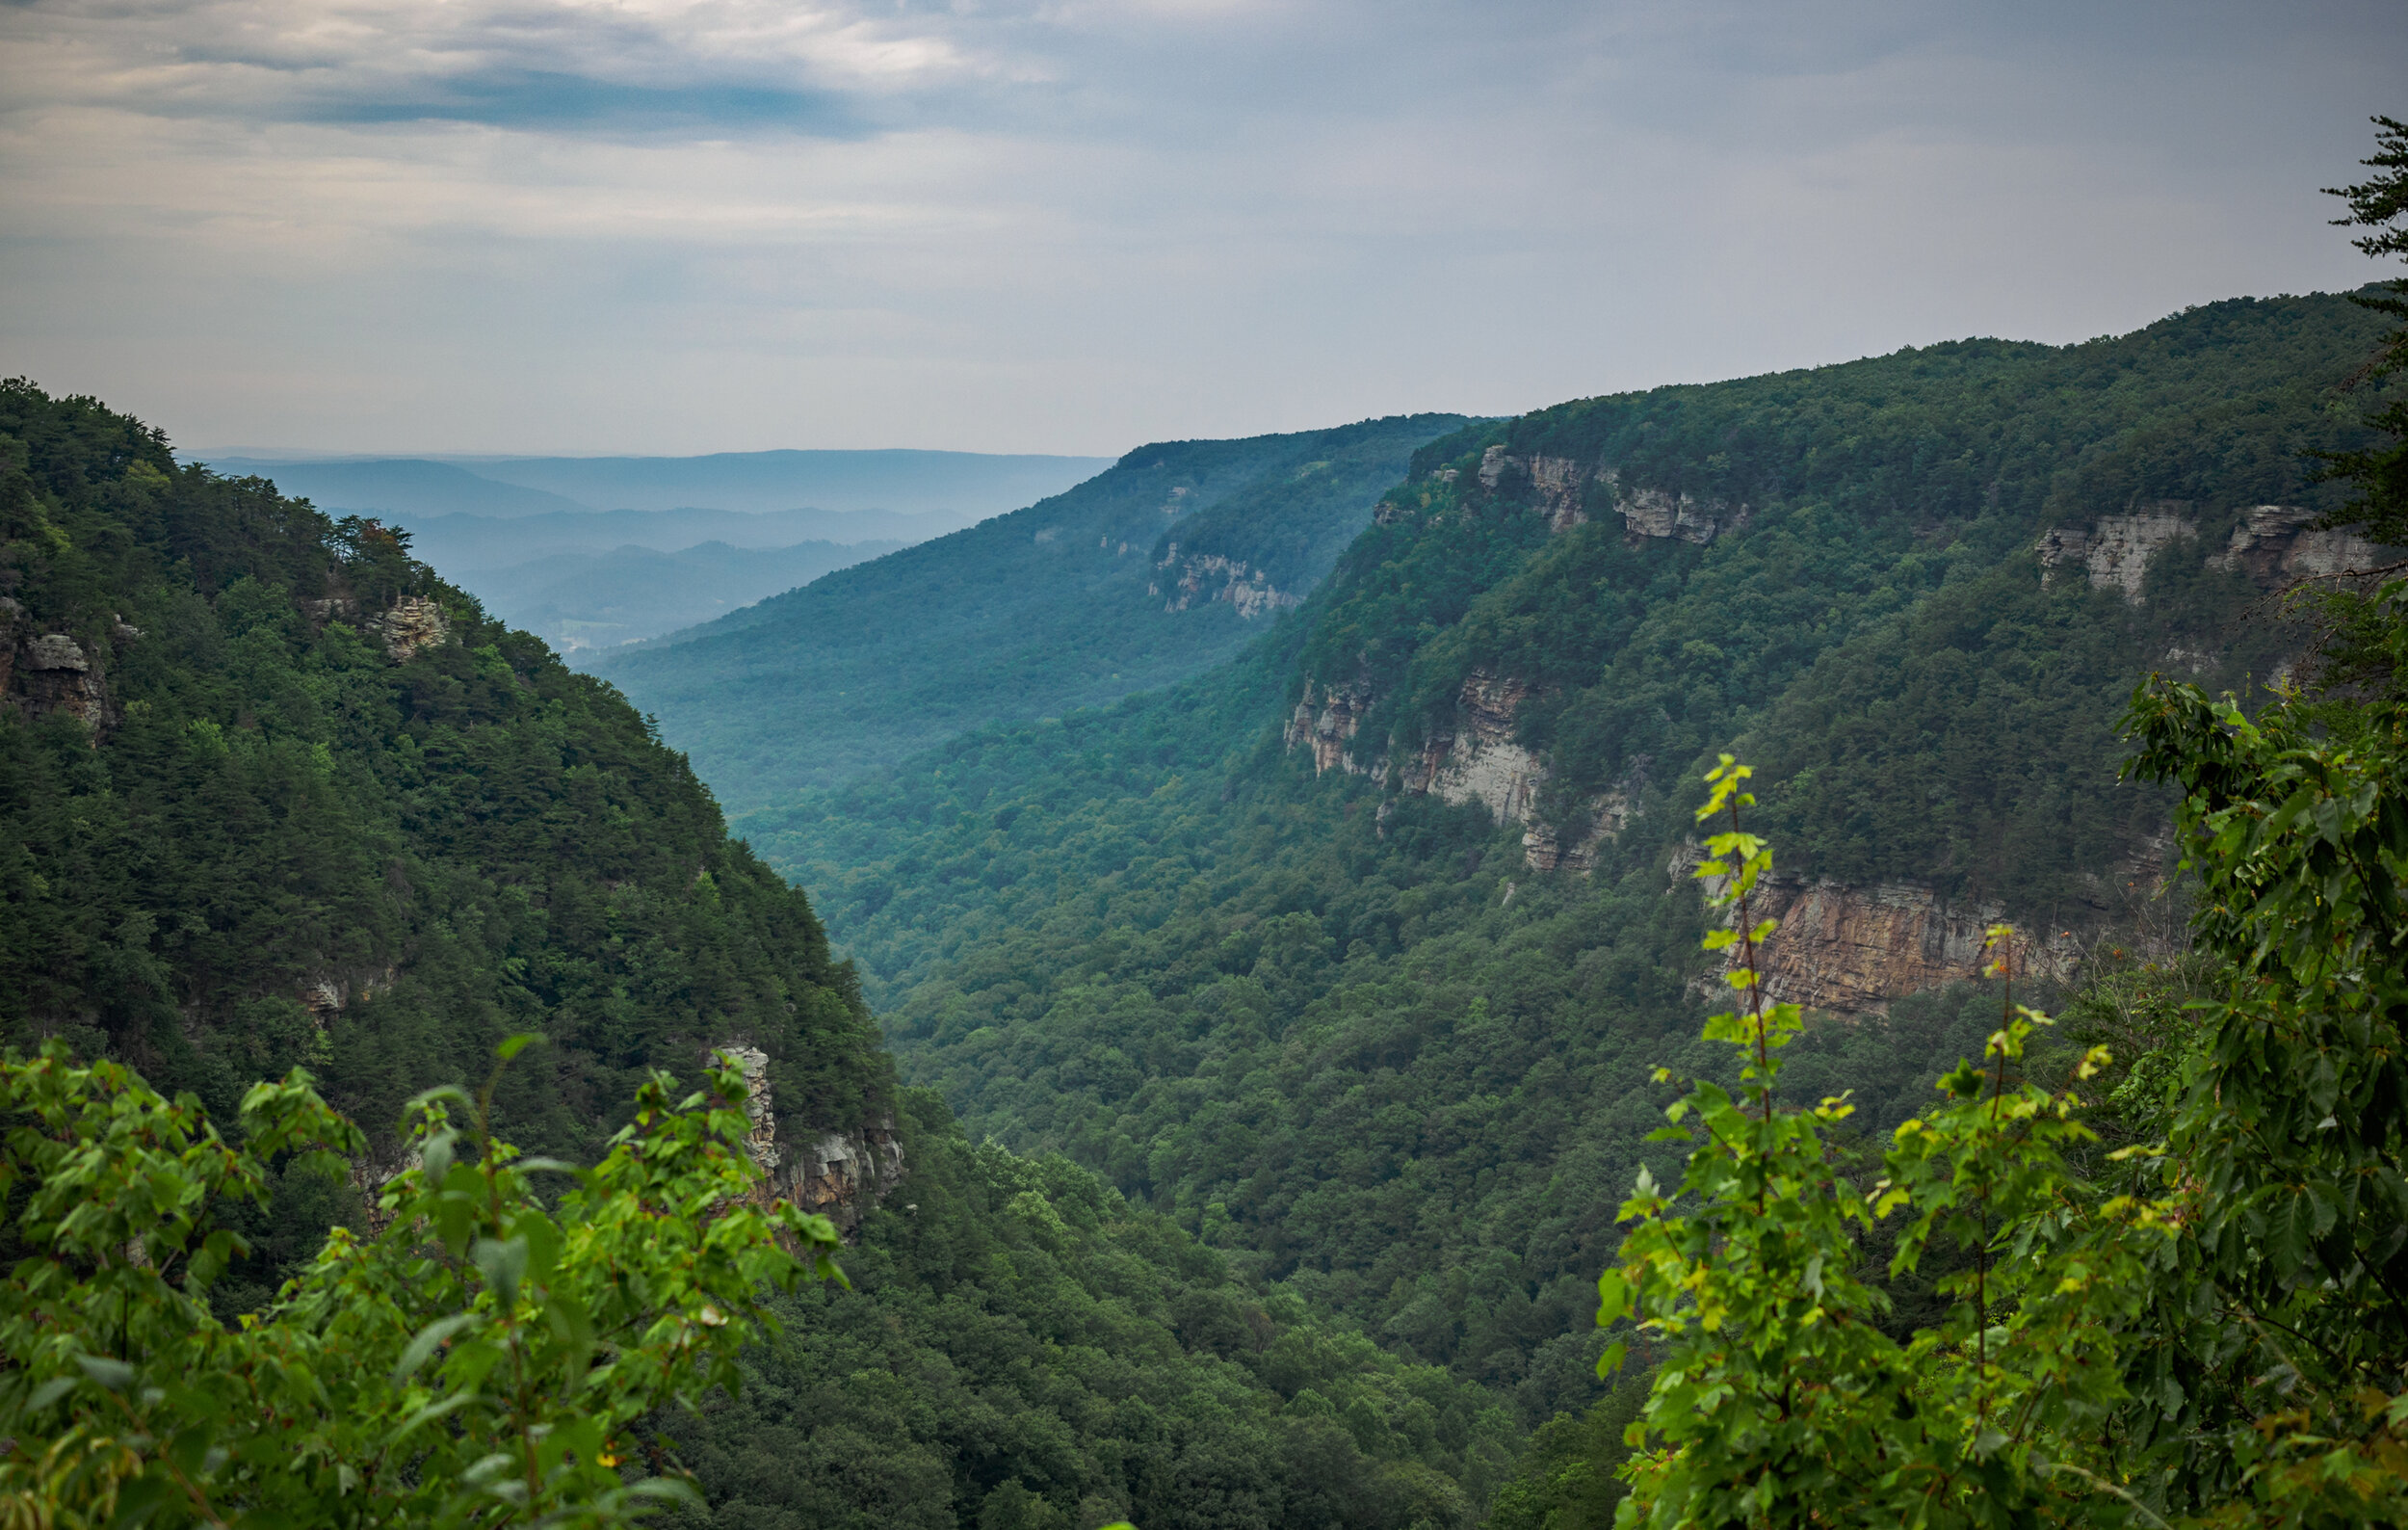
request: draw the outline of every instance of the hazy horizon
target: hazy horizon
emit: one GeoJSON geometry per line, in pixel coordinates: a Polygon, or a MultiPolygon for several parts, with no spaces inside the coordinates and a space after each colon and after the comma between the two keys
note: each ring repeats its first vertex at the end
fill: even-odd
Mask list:
{"type": "Polygon", "coordinates": [[[2370,275],[2316,189],[2349,180],[2408,72],[2408,13],[2383,1],[1957,7],[1927,0],[1830,0],[1793,7],[1554,0],[1055,0],[640,3],[168,0],[131,11],[88,0],[39,0],[0,12],[0,275],[14,299],[0,321],[0,364],[56,390],[99,394],[207,450],[380,456],[676,456],[775,448],[1114,454],[1145,440],[1242,436],[1428,409],[1501,414],[1631,387],[1754,375],[1980,334],[2060,343],[2129,330],[2193,303],[2359,285],[2370,275]]]}

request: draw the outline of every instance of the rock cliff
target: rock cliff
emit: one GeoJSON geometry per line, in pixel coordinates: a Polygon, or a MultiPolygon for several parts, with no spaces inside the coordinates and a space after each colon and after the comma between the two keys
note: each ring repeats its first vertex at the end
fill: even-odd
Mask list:
{"type": "MultiPolygon", "coordinates": [[[[2263,505],[2246,510],[2222,549],[2207,556],[2209,565],[2240,570],[2262,589],[2273,590],[2299,579],[2330,577],[2382,563],[2385,552],[2353,530],[2316,527],[2317,513],[2304,507],[2263,505]]],[[[2133,514],[2102,517],[2092,529],[2055,527],[2045,533],[2035,548],[2050,578],[2081,569],[2094,588],[2117,588],[2128,600],[2139,603],[2148,569],[2157,556],[2180,540],[2198,536],[2200,524],[2194,506],[2186,501],[2162,500],[2135,508],[2133,514]]]]}
{"type": "MultiPolygon", "coordinates": [[[[1988,928],[2008,920],[2007,910],[1994,903],[1945,900],[1928,887],[1901,882],[1859,886],[1777,875],[1761,882],[1750,902],[1749,918],[1777,920],[1776,929],[1757,953],[1766,992],[1773,999],[1844,1015],[1875,1012],[1900,996],[1981,976],[1987,963],[1984,947],[1988,928]]],[[[2060,979],[2069,976],[2080,955],[2072,931],[2025,931],[2019,926],[2016,963],[2018,973],[2060,979]]],[[[1676,853],[1669,869],[1677,884],[1687,884],[1705,857],[1692,844],[1676,853]]],[[[1712,978],[1699,987],[1709,1001],[1724,999],[1731,990],[1712,978]]]]}
{"type": "MultiPolygon", "coordinates": [[[[110,643],[86,643],[65,632],[40,630],[13,597],[0,596],[0,702],[31,718],[61,712],[76,719],[96,742],[107,734],[119,720],[107,685],[105,670],[112,656],[110,643]]],[[[119,620],[112,623],[111,640],[119,646],[140,639],[140,630],[119,620]]]]}
{"type": "Polygon", "coordinates": [[[750,1200],[764,1208],[781,1198],[804,1210],[828,1216],[848,1237],[870,1209],[901,1181],[905,1162],[892,1119],[881,1119],[850,1133],[817,1133],[798,1140],[778,1134],[768,1077],[769,1058],[759,1049],[739,1043],[721,1047],[734,1057],[747,1078],[746,1109],[750,1125],[747,1145],[762,1174],[750,1200]]]}
{"type": "Polygon", "coordinates": [[[2384,551],[2352,529],[2316,527],[2316,513],[2301,507],[2264,505],[2251,508],[2233,531],[2224,551],[2211,562],[2241,570],[2263,588],[2275,588],[2295,579],[2324,577],[2374,567],[2384,561],[2384,551]]]}
{"type": "Polygon", "coordinates": [[[1370,767],[1356,763],[1348,747],[1359,728],[1362,716],[1372,702],[1367,687],[1322,686],[1322,700],[1318,711],[1314,705],[1312,685],[1308,684],[1304,697],[1298,702],[1283,734],[1285,746],[1292,749],[1302,743],[1310,747],[1317,775],[1334,768],[1363,775],[1370,767]]]}
{"type": "Polygon", "coordinates": [[[1402,776],[1401,786],[1459,805],[1480,804],[1499,824],[1521,823],[1526,861],[1533,870],[1593,871],[1604,839],[1620,831],[1627,817],[1627,794],[1614,791],[1593,799],[1565,825],[1549,824],[1540,815],[1539,794],[1548,777],[1545,763],[1514,739],[1517,711],[1534,693],[1532,685],[1518,679],[1475,670],[1459,692],[1453,730],[1427,739],[1418,760],[1402,776]]]}
{"type": "MultiPolygon", "coordinates": [[[[1626,536],[1635,541],[1650,539],[1680,540],[1702,545],[1723,533],[1740,529],[1749,517],[1749,507],[1656,488],[1624,485],[1616,467],[1541,454],[1516,455],[1500,444],[1487,447],[1476,474],[1480,495],[1491,499],[1508,490],[1526,488],[1534,508],[1546,516],[1551,530],[1560,532],[1588,522],[1591,497],[1622,520],[1626,536]]],[[[1454,482],[1453,469],[1443,469],[1431,476],[1441,483],[1454,482]]]]}
{"type": "MultiPolygon", "coordinates": [[[[1165,614],[1186,611],[1198,602],[1228,601],[1243,620],[1301,605],[1303,596],[1275,588],[1265,572],[1242,561],[1216,554],[1181,556],[1175,541],[1157,567],[1167,574],[1170,588],[1165,608],[1165,614]]],[[[1149,593],[1162,595],[1161,583],[1149,586],[1149,593]]]]}
{"type": "Polygon", "coordinates": [[[437,601],[421,596],[402,596],[383,614],[369,620],[370,632],[380,639],[388,656],[398,664],[421,649],[440,644],[449,636],[449,623],[437,601]]]}

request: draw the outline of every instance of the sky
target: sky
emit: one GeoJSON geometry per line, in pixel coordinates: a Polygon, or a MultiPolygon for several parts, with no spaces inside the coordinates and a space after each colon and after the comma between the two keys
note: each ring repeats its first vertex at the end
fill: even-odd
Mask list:
{"type": "Polygon", "coordinates": [[[2376,112],[2408,117],[2408,4],[2393,1],[1586,0],[15,0],[0,9],[0,370],[132,409],[190,448],[397,453],[635,453],[893,446],[1114,455],[1145,440],[1244,435],[1431,409],[1503,414],[1598,393],[1837,361],[1972,334],[2073,342],[2220,298],[2346,287],[2376,277],[2316,190],[2353,178],[2376,112]]]}

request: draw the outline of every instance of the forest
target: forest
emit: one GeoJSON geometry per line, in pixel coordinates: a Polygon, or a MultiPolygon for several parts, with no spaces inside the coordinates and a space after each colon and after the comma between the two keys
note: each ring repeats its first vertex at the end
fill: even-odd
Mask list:
{"type": "MultiPolygon", "coordinates": [[[[11,1268],[0,1283],[0,1504],[24,1524],[664,1524],[1573,1529],[1639,1524],[2375,1524],[2408,1519],[2408,1073],[2403,1073],[2408,626],[2408,280],[2347,295],[2227,301],[2079,347],[1967,342],[1775,377],[1582,401],[1504,422],[1422,417],[1213,450],[1220,497],[1163,525],[1172,453],[1099,491],[1094,513],[1249,552],[1312,592],[1255,627],[1187,648],[1177,682],[1038,718],[1004,693],[890,738],[871,776],[754,793],[732,828],[674,733],[435,575],[394,529],[176,462],[159,433],[91,399],[0,389],[0,590],[10,663],[0,722],[0,1171],[11,1268]],[[1855,990],[1819,987],[1814,908],[1900,911],[1915,934],[1855,990]]],[[[2372,177],[2343,193],[2368,254],[2408,255],[2408,127],[2381,119],[2372,177]]],[[[1158,588],[1068,668],[1177,611],[1158,588]]],[[[852,573],[856,623],[884,574],[852,573]]]]}
{"type": "Polygon", "coordinates": [[[1323,576],[1422,444],[1464,423],[1462,415],[1424,414],[1274,436],[1147,443],[1070,490],[595,663],[591,667],[665,725],[737,811],[781,801],[798,789],[865,778],[955,736],[991,725],[1034,722],[1175,682],[1229,660],[1266,625],[1267,610],[1230,598],[1244,587],[1273,612],[1323,576]],[[1174,544],[1221,565],[1197,588],[1184,592],[1174,544]]]}

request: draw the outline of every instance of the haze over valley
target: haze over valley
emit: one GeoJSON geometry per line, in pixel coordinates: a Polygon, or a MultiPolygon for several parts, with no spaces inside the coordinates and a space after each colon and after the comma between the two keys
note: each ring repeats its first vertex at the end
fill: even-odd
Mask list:
{"type": "Polygon", "coordinates": [[[0,12],[0,1520],[33,1527],[654,1525],[701,1530],[1677,1530],[1742,1525],[2329,1530],[2408,1522],[2408,30],[2395,7],[1500,4],[633,6],[47,0],[0,12]]]}

